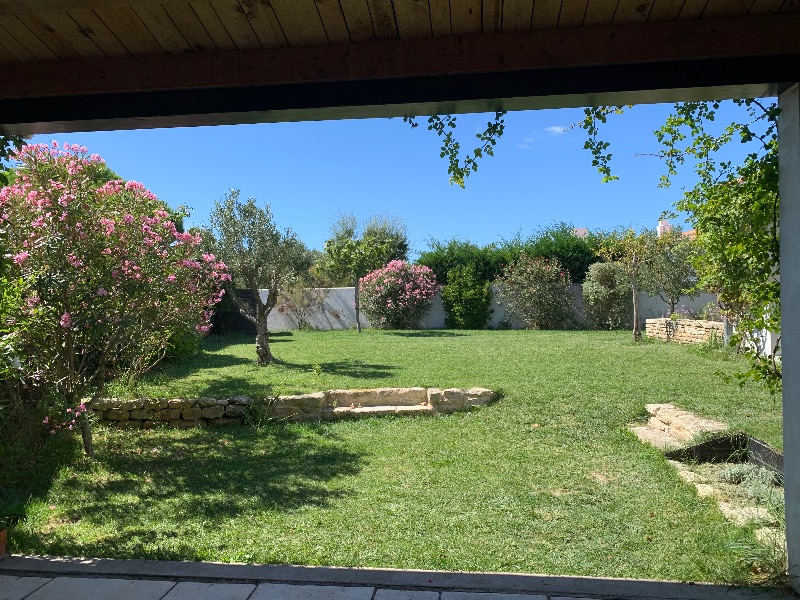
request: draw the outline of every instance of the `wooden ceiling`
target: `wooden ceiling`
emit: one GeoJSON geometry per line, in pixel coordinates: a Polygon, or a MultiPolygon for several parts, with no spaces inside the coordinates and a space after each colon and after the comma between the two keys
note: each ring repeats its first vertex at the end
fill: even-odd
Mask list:
{"type": "Polygon", "coordinates": [[[81,58],[116,57],[305,46],[398,39],[543,30],[785,13],[800,11],[799,0],[237,0],[198,0],[189,2],[148,0],[0,0],[0,63],[48,61],[81,58]]]}
{"type": "Polygon", "coordinates": [[[464,112],[771,95],[800,79],[800,0],[169,0],[0,0],[0,134],[313,119],[370,117],[437,112],[464,112]]]}

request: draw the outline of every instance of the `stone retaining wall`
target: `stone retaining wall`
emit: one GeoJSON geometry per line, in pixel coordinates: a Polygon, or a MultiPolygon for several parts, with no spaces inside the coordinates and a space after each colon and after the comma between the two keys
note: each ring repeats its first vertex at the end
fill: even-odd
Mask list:
{"type": "Polygon", "coordinates": [[[209,425],[240,424],[250,407],[261,406],[267,415],[278,420],[303,421],[334,420],[386,414],[446,414],[488,404],[496,397],[492,391],[484,388],[458,389],[416,388],[385,388],[354,390],[331,390],[308,394],[284,396],[259,400],[244,396],[224,398],[168,399],[142,399],[126,401],[112,398],[98,400],[91,407],[102,423],[120,427],[147,428],[167,425],[175,427],[203,427],[209,425]]]}
{"type": "Polygon", "coordinates": [[[651,338],[660,339],[666,341],[674,341],[680,343],[703,343],[709,341],[714,335],[721,343],[724,335],[724,327],[722,322],[703,320],[684,319],[674,320],[666,318],[646,319],[646,335],[651,338]]]}

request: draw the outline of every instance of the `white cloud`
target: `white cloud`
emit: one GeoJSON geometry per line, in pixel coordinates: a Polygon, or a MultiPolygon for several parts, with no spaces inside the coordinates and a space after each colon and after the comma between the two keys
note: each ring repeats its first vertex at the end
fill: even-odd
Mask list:
{"type": "Polygon", "coordinates": [[[532,137],[527,137],[522,140],[522,142],[517,144],[518,148],[523,149],[529,149],[533,146],[534,138],[532,137]]]}
{"type": "Polygon", "coordinates": [[[544,128],[546,129],[543,130],[552,135],[557,136],[565,134],[568,130],[565,126],[555,125],[544,128]]]}

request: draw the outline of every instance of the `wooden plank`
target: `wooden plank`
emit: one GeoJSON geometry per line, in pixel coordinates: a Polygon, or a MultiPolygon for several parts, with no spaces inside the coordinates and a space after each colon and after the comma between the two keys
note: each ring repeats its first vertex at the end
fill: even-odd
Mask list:
{"type": "Polygon", "coordinates": [[[451,15],[451,11],[450,0],[429,0],[431,27],[433,36],[443,36],[452,34],[451,15]]]}
{"type": "Polygon", "coordinates": [[[583,24],[586,12],[587,4],[587,0],[565,0],[562,4],[562,8],[559,18],[558,27],[562,28],[579,27],[583,24]]]}
{"type": "Polygon", "coordinates": [[[779,12],[785,2],[784,0],[755,0],[748,13],[749,14],[769,14],[779,12]]]}
{"type": "Polygon", "coordinates": [[[619,0],[613,21],[615,24],[636,23],[642,23],[647,21],[654,4],[654,0],[619,0]]]}
{"type": "Polygon", "coordinates": [[[375,37],[378,40],[396,39],[398,35],[397,23],[394,14],[394,10],[391,0],[367,0],[371,16],[375,37]]]}
{"type": "Polygon", "coordinates": [[[532,30],[544,30],[557,28],[562,4],[562,0],[535,0],[533,8],[532,25],[532,30]]]}
{"type": "Polygon", "coordinates": [[[211,0],[210,3],[233,42],[237,49],[250,49],[262,47],[260,42],[242,8],[238,1],[234,0],[211,0]]]}
{"type": "Polygon", "coordinates": [[[503,0],[483,0],[482,19],[482,31],[484,34],[493,33],[500,33],[502,29],[503,0]]]}
{"type": "Polygon", "coordinates": [[[191,47],[182,34],[177,28],[165,10],[163,6],[141,6],[133,9],[151,34],[165,51],[175,54],[184,52],[191,51],[191,47]]]}
{"type": "Polygon", "coordinates": [[[482,5],[481,0],[461,0],[451,3],[451,26],[452,34],[456,35],[473,34],[481,33],[482,29],[482,5]]]}
{"type": "Polygon", "coordinates": [[[684,0],[655,0],[648,19],[651,22],[678,20],[678,19],[684,4],[684,0]]]}
{"type": "Polygon", "coordinates": [[[106,56],[113,57],[126,56],[130,54],[125,47],[98,16],[91,10],[72,10],[69,14],[70,16],[80,28],[82,33],[90,37],[106,56]]]}
{"type": "MultiPolygon", "coordinates": [[[[19,62],[19,60],[13,52],[8,49],[0,41],[0,63],[10,63],[19,62]]],[[[4,36],[0,35],[0,40],[5,40],[4,36]]]]}
{"type": "Polygon", "coordinates": [[[21,15],[20,20],[32,31],[60,58],[73,58],[79,56],[85,58],[96,58],[106,56],[98,46],[87,36],[81,33],[80,28],[66,13],[38,13],[21,15]]]}
{"type": "MultiPolygon", "coordinates": [[[[297,46],[317,44],[323,44],[329,41],[318,10],[314,0],[272,0],[271,4],[282,30],[290,46],[297,46]]],[[[346,27],[342,16],[340,29],[344,31],[338,31],[338,41],[346,41],[346,27]]],[[[334,5],[338,11],[338,1],[334,5]]]]}
{"type": "Polygon", "coordinates": [[[784,13],[796,12],[800,11],[800,0],[786,0],[786,1],[781,9],[781,12],[784,13]]]}
{"type": "Polygon", "coordinates": [[[365,41],[370,41],[375,39],[375,33],[370,15],[369,7],[366,0],[340,0],[340,2],[347,26],[350,40],[354,42],[365,41]]]}
{"type": "Polygon", "coordinates": [[[163,49],[146,28],[136,13],[131,8],[126,7],[122,8],[101,8],[94,11],[131,54],[155,55],[163,53],[163,49]]]}
{"type": "Polygon", "coordinates": [[[394,0],[395,15],[399,37],[403,39],[423,38],[432,36],[430,12],[428,0],[394,0]]]}
{"type": "Polygon", "coordinates": [[[57,58],[56,54],[46,45],[24,24],[17,17],[4,15],[0,15],[0,27],[4,28],[11,36],[38,60],[53,60],[57,58]]]}
{"type": "Polygon", "coordinates": [[[530,30],[531,26],[533,6],[534,3],[530,0],[504,0],[502,18],[502,31],[525,31],[530,30]]]}
{"type": "Polygon", "coordinates": [[[2,26],[2,16],[0,16],[0,38],[7,50],[11,52],[18,61],[23,62],[28,62],[37,60],[36,56],[32,53],[16,39],[11,34],[11,33],[2,26]]]}
{"type": "Polygon", "coordinates": [[[232,50],[236,49],[235,45],[215,10],[207,0],[199,0],[190,3],[191,8],[195,13],[218,50],[232,50]]]}
{"type": "Polygon", "coordinates": [[[164,10],[193,51],[210,51],[216,49],[214,42],[190,5],[185,3],[170,3],[163,6],[164,10]]]}
{"type": "Polygon", "coordinates": [[[685,0],[685,1],[682,7],[678,18],[681,20],[699,19],[703,12],[707,3],[707,0],[685,0]]]}
{"type": "Polygon", "coordinates": [[[583,26],[606,25],[611,24],[614,20],[615,14],[619,0],[589,0],[586,10],[583,26]]]}
{"type": "Polygon", "coordinates": [[[702,18],[732,17],[746,15],[753,3],[753,0],[708,0],[707,4],[702,14],[702,18]]]}
{"type": "Polygon", "coordinates": [[[316,7],[324,28],[327,38],[330,43],[338,43],[350,41],[348,30],[342,9],[338,0],[316,0],[316,7]]]}
{"type": "Polygon", "coordinates": [[[253,30],[260,42],[261,46],[265,48],[287,46],[288,42],[282,30],[271,4],[268,0],[240,0],[240,6],[244,9],[244,14],[248,19],[253,30]]]}
{"type": "Polygon", "coordinates": [[[97,8],[118,8],[134,6],[158,6],[165,0],[0,0],[0,14],[18,14],[44,12],[60,12],[76,10],[91,10],[97,8]]]}

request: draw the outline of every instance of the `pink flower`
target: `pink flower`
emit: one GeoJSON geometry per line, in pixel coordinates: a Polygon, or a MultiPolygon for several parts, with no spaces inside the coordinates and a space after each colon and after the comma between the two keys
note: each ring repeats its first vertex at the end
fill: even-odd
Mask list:
{"type": "Polygon", "coordinates": [[[71,316],[68,312],[65,312],[61,317],[59,323],[61,327],[68,328],[72,325],[72,321],[71,316]]]}
{"type": "Polygon", "coordinates": [[[23,251],[13,255],[12,259],[15,265],[16,264],[22,264],[30,255],[27,251],[23,251]]]}
{"type": "Polygon", "coordinates": [[[108,295],[108,291],[103,288],[99,288],[97,291],[97,295],[100,296],[106,296],[108,295]]]}

